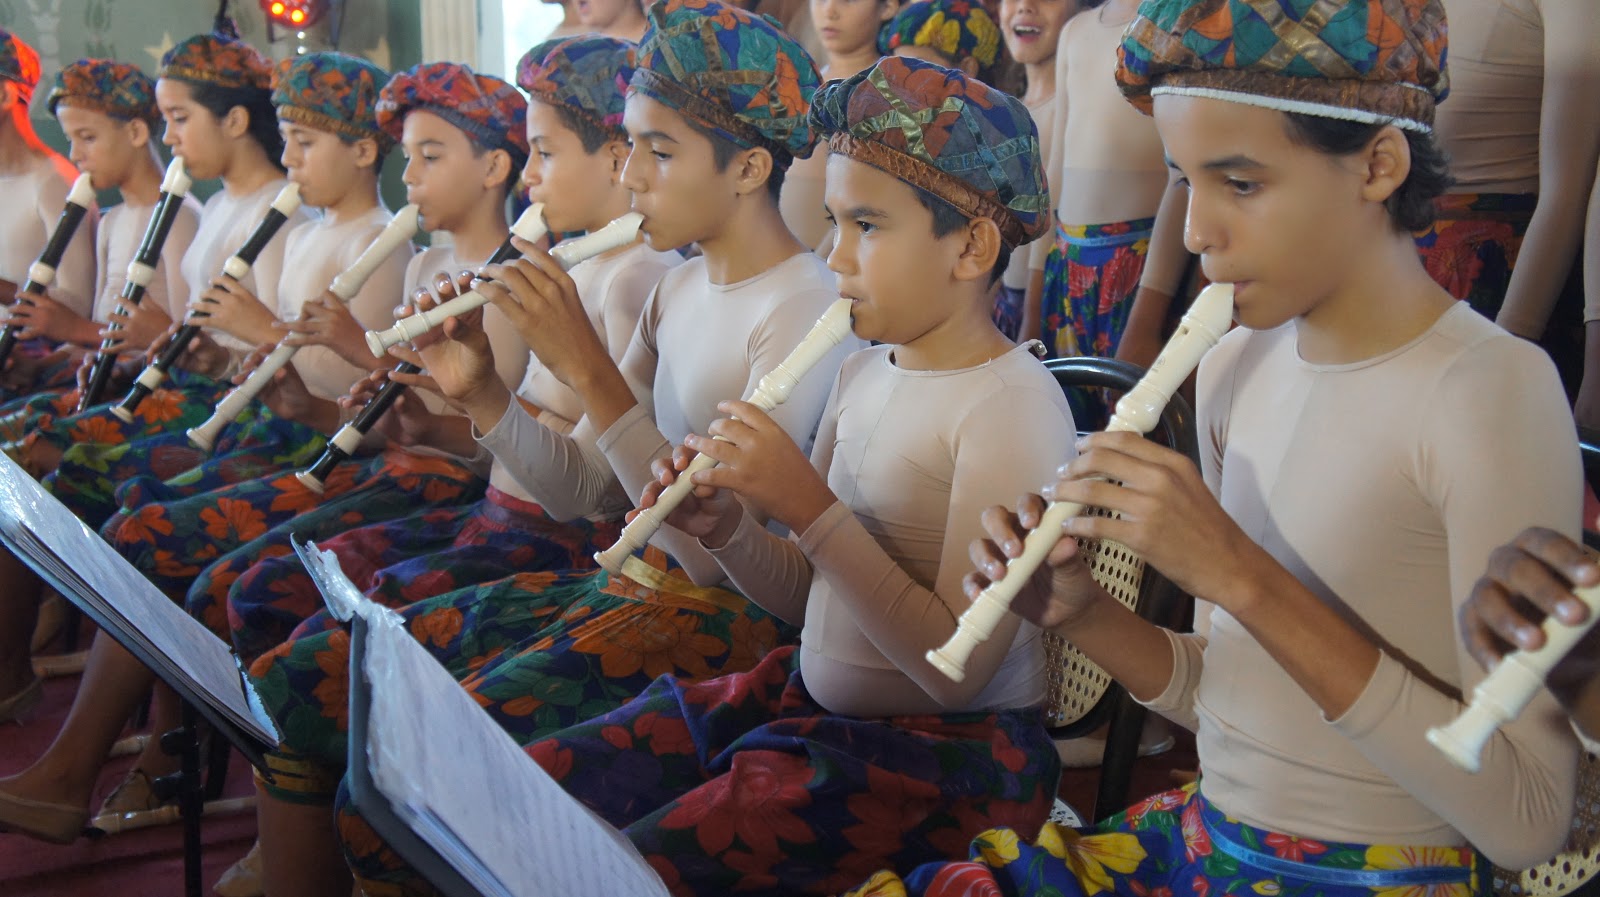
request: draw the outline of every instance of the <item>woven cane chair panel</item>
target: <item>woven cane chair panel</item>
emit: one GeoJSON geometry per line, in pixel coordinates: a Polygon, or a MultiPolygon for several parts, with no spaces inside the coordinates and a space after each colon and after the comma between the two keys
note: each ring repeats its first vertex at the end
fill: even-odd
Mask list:
{"type": "Polygon", "coordinates": [[[1576,810],[1571,831],[1564,851],[1549,862],[1518,873],[1495,868],[1494,893],[1500,897],[1561,897],[1575,893],[1586,884],[1591,885],[1587,892],[1594,892],[1600,871],[1600,756],[1586,752],[1580,761],[1576,810]]]}
{"type": "MultiPolygon", "coordinates": [[[[1076,722],[1091,710],[1106,692],[1111,682],[1109,675],[1062,638],[1048,632],[1043,635],[1046,654],[1047,693],[1045,703],[1047,726],[1055,728],[1076,722]]],[[[1109,540],[1080,540],[1092,575],[1111,595],[1131,609],[1136,608],[1145,567],[1144,561],[1125,546],[1109,540]]],[[[1095,516],[1110,516],[1104,509],[1088,509],[1083,513],[1095,516]]]]}

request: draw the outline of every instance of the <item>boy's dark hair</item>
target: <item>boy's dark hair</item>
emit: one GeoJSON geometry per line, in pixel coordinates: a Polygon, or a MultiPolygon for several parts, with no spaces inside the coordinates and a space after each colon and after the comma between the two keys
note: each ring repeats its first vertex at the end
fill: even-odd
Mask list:
{"type": "MultiPolygon", "coordinates": [[[[910,184],[920,204],[933,215],[932,231],[935,238],[942,238],[967,225],[971,219],[944,200],[921,188],[910,184]]],[[[1002,241],[995,264],[990,273],[988,285],[992,287],[1000,278],[1007,267],[1013,253],[1013,248],[1002,241]]]]}
{"type": "MultiPolygon", "coordinates": [[[[1423,230],[1431,225],[1435,218],[1435,199],[1444,193],[1455,181],[1449,170],[1449,159],[1432,134],[1403,128],[1410,149],[1411,167],[1408,176],[1398,189],[1385,200],[1385,206],[1396,227],[1408,232],[1423,230]]],[[[1287,130],[1291,141],[1330,155],[1343,156],[1359,152],[1387,125],[1356,122],[1298,113],[1285,113],[1288,121],[1287,130]]]]}
{"type": "Polygon", "coordinates": [[[593,155],[611,141],[627,141],[626,132],[618,128],[605,127],[567,104],[549,104],[556,112],[563,125],[576,134],[586,154],[593,155]]]}
{"type": "Polygon", "coordinates": [[[226,87],[210,82],[182,79],[189,86],[193,100],[220,120],[234,107],[243,107],[249,118],[248,134],[262,147],[272,165],[281,171],[285,170],[281,160],[284,147],[283,138],[279,132],[276,109],[271,102],[271,91],[246,87],[236,88],[226,87]]]}
{"type": "MultiPolygon", "coordinates": [[[[725,171],[731,163],[733,157],[744,150],[729,139],[685,116],[684,120],[690,129],[711,141],[715,169],[719,172],[725,171]]],[[[774,203],[778,202],[789,165],[793,160],[781,161],[775,154],[771,171],[766,184],[770,198],[774,203]]]]}

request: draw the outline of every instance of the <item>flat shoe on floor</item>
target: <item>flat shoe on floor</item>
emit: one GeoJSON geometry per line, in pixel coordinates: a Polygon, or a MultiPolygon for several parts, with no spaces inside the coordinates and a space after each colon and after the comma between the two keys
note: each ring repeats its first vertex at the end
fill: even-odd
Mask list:
{"type": "Polygon", "coordinates": [[[152,810],[162,807],[163,802],[156,797],[150,778],[142,769],[135,768],[129,772],[123,780],[107,797],[101,806],[98,815],[110,814],[115,815],[152,810]]]}
{"type": "Polygon", "coordinates": [[[8,722],[19,719],[34,710],[42,700],[42,679],[35,678],[32,682],[16,693],[4,699],[0,699],[0,723],[8,722]]]}
{"type": "Polygon", "coordinates": [[[259,842],[256,842],[245,856],[228,868],[214,886],[212,891],[219,897],[264,897],[265,893],[259,849],[259,842]]]}
{"type": "Polygon", "coordinates": [[[88,820],[88,811],[83,808],[31,800],[0,792],[0,830],[18,833],[56,844],[70,844],[81,835],[88,820]]]}

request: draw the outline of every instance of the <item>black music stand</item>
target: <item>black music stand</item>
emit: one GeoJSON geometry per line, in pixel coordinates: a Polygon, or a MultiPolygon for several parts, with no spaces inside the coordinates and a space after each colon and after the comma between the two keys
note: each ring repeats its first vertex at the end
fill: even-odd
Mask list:
{"type": "Polygon", "coordinates": [[[230,647],[177,606],[10,459],[0,455],[0,541],[178,694],[182,702],[181,728],[162,735],[162,749],[180,754],[179,808],[184,830],[185,894],[195,897],[202,895],[200,826],[205,794],[200,768],[199,720],[203,719],[265,775],[264,752],[277,745],[277,731],[264,712],[230,647]],[[232,677],[223,675],[222,657],[231,657],[232,677]]]}

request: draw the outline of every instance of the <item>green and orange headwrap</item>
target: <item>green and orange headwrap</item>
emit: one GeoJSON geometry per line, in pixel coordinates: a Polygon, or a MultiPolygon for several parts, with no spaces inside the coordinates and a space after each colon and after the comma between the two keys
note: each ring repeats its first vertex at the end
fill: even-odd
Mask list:
{"type": "Polygon", "coordinates": [[[1388,123],[1424,133],[1432,129],[1436,104],[1448,96],[1446,15],[1440,0],[1144,0],[1123,38],[1116,77],[1123,92],[1136,107],[1149,113],[1153,95],[1170,94],[1210,97],[1297,113],[1369,123],[1388,123]]]}
{"type": "Polygon", "coordinates": [[[378,142],[380,154],[393,148],[394,139],[379,126],[377,112],[378,96],[390,77],[383,69],[364,59],[335,52],[317,52],[289,58],[280,62],[274,71],[272,101],[279,117],[335,134],[349,141],[371,138],[378,142]]]}
{"type": "Polygon", "coordinates": [[[105,59],[80,59],[59,71],[46,101],[48,111],[54,115],[59,104],[66,102],[71,106],[91,109],[125,122],[142,120],[153,125],[160,117],[154,94],[154,81],[133,65],[105,59]]]}
{"type": "Polygon", "coordinates": [[[652,5],[647,13],[650,25],[641,43],[638,67],[630,82],[630,90],[650,97],[744,148],[766,148],[780,165],[786,166],[792,158],[808,156],[814,141],[807,120],[811,99],[821,79],[810,55],[773,20],[715,0],[665,0],[652,5]]]}

